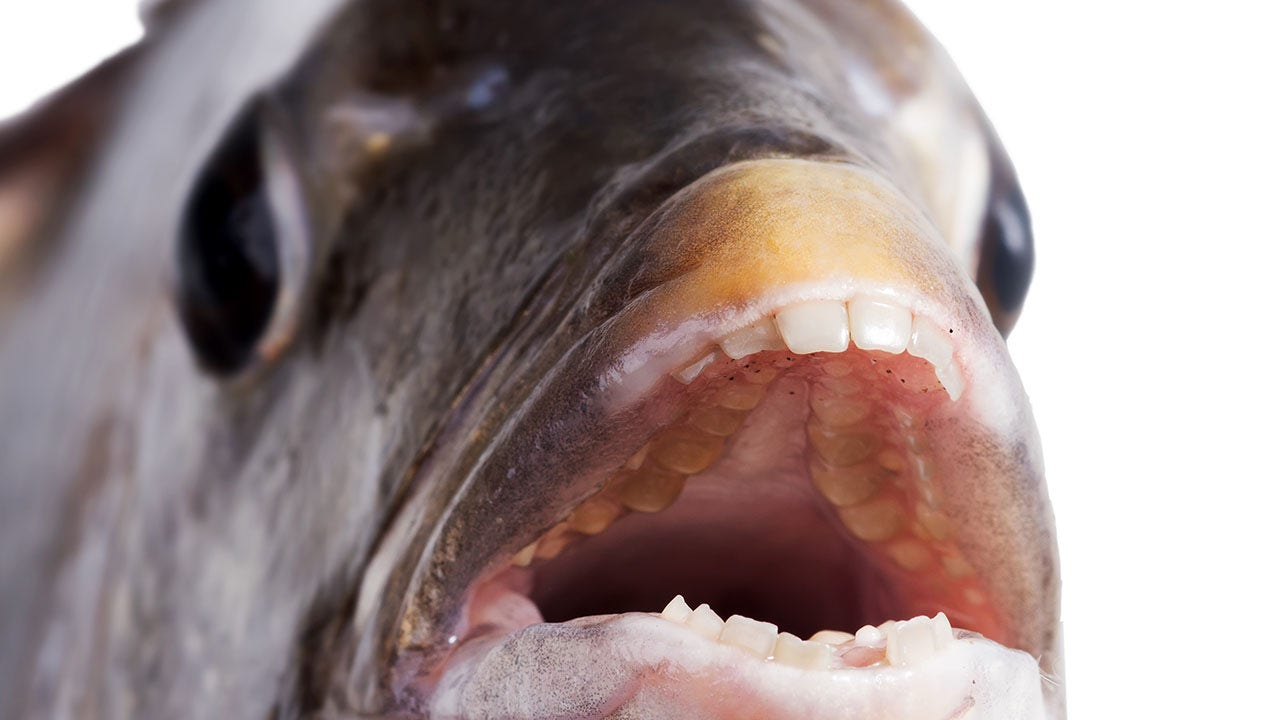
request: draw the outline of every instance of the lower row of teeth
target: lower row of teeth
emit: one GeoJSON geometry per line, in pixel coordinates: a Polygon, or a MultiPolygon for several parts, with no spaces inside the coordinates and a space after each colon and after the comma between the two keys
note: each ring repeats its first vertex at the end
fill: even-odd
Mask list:
{"type": "Polygon", "coordinates": [[[692,609],[681,595],[676,595],[659,615],[663,618],[684,626],[699,636],[745,651],[763,660],[801,669],[816,670],[881,666],[907,667],[920,664],[948,646],[955,638],[949,619],[943,612],[932,617],[920,616],[904,621],[889,621],[877,626],[865,625],[854,634],[824,629],[805,641],[790,633],[779,631],[776,625],[737,615],[722,620],[706,603],[692,609]]]}

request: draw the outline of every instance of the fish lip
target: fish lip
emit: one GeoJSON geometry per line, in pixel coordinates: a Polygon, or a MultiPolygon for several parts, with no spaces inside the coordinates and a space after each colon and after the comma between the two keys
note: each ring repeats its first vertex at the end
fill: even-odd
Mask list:
{"type": "MultiPolygon", "coordinates": [[[[533,625],[509,635],[484,637],[455,657],[439,682],[442,691],[421,703],[423,708],[449,717],[464,716],[475,698],[467,686],[500,689],[481,693],[481,704],[517,684],[521,717],[529,716],[529,707],[557,707],[560,716],[602,718],[638,706],[652,705],[656,694],[661,717],[738,717],[740,708],[769,708],[768,717],[824,716],[836,708],[861,716],[906,717],[931,717],[961,718],[975,705],[992,716],[1037,717],[1029,704],[1041,683],[1034,659],[971,633],[959,632],[937,654],[911,667],[887,665],[832,667],[824,669],[789,667],[700,636],[673,621],[647,613],[625,613],[620,615],[583,617],[561,623],[533,625]],[[689,699],[708,678],[714,678],[714,697],[689,699]],[[576,643],[588,644],[590,665],[583,668],[576,643]],[[966,678],[965,666],[977,672],[966,678]]],[[[512,715],[488,706],[484,716],[512,715]]]]}
{"type": "MultiPolygon", "coordinates": [[[[648,291],[636,295],[616,313],[566,347],[555,372],[538,381],[532,392],[505,418],[494,439],[465,471],[466,477],[441,514],[441,519],[424,545],[399,622],[398,653],[416,668],[436,667],[454,646],[465,607],[465,589],[473,580],[500,565],[603,482],[608,470],[618,466],[634,448],[618,442],[610,429],[641,421],[659,424],[664,408],[645,407],[645,391],[684,358],[678,350],[692,338],[710,339],[709,327],[696,324],[709,318],[743,324],[789,298],[844,295],[863,286],[857,277],[848,277],[841,281],[773,289],[773,296],[742,305],[728,304],[687,325],[665,323],[636,332],[635,314],[643,314],[643,300],[652,296],[648,291]],[[515,479],[535,476],[540,467],[545,483],[536,491],[516,486],[515,479]],[[483,549],[462,539],[488,536],[483,549]],[[512,503],[503,514],[492,510],[504,502],[512,503]],[[485,524],[499,527],[487,533],[477,529],[485,524]],[[546,467],[574,468],[547,474],[546,467]],[[571,448],[556,443],[568,435],[571,448]],[[633,381],[646,374],[648,383],[633,381]]],[[[969,370],[988,374],[991,394],[1004,398],[1016,412],[995,412],[991,418],[1013,426],[1029,416],[1022,390],[1004,347],[971,282],[965,279],[961,302],[947,301],[921,288],[878,286],[879,290],[911,298],[911,304],[932,317],[983,338],[985,346],[998,348],[996,361],[973,359],[963,343],[956,348],[969,370]]],[[[1031,425],[1030,438],[1023,438],[1033,466],[1039,464],[1038,440],[1031,425]]],[[[721,172],[743,165],[735,162],[716,171],[721,172]]]]}

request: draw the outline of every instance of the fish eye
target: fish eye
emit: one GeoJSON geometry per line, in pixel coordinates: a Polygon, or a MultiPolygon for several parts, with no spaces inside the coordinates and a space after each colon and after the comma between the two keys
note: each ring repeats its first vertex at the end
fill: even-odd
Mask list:
{"type": "Polygon", "coordinates": [[[994,320],[1001,333],[1007,336],[1018,318],[1028,293],[1034,269],[1034,246],[1029,212],[1025,198],[1011,170],[1007,168],[1002,172],[997,170],[981,229],[978,271],[977,275],[979,287],[994,320]]]}
{"type": "Polygon", "coordinates": [[[267,354],[268,337],[289,293],[284,292],[290,260],[289,235],[298,235],[281,208],[281,195],[296,189],[291,182],[277,179],[282,165],[267,136],[262,102],[253,102],[235,118],[198,173],[179,220],[177,256],[177,303],[182,325],[200,365],[214,375],[229,376],[247,367],[256,356],[267,354]]]}

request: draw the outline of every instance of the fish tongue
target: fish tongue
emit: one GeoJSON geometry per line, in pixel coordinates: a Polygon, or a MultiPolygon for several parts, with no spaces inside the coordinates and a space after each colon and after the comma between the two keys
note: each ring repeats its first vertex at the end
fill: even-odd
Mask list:
{"type": "Polygon", "coordinates": [[[1006,720],[1041,720],[1044,716],[1039,668],[1030,656],[975,636],[961,636],[941,644],[941,649],[914,662],[863,668],[815,668],[786,665],[720,638],[711,638],[687,624],[644,612],[582,618],[562,623],[536,623],[510,633],[496,632],[468,639],[450,658],[425,691],[429,717],[460,718],[665,718],[848,718],[891,720],[993,719],[1006,720]]]}

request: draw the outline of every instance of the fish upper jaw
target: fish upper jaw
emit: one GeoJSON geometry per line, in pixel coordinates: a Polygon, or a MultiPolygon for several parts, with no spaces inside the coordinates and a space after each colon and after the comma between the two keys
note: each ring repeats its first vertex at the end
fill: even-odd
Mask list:
{"type": "MultiPolygon", "coordinates": [[[[916,717],[907,705],[880,704],[871,686],[953,698],[956,717],[1043,717],[1057,701],[1044,699],[1035,657],[1052,669],[1058,629],[1056,552],[1034,424],[1016,373],[974,286],[913,202],[874,171],[841,163],[770,159],[736,164],[712,173],[673,196],[634,231],[586,301],[617,308],[582,336],[509,417],[441,518],[404,623],[403,658],[394,683],[409,705],[465,717],[492,673],[524,673],[487,701],[521,704],[539,718],[551,684],[564,689],[590,667],[619,682],[611,692],[631,702],[658,696],[663,682],[695,688],[710,675],[786,687],[791,671],[744,664],[761,658],[723,654],[725,628],[669,627],[634,612],[655,612],[676,592],[724,613],[736,612],[801,635],[945,613],[953,624],[991,639],[962,636],[907,680],[844,680],[842,673],[897,673],[888,649],[871,666],[834,666],[831,677],[797,679],[798,685],[830,683],[828,698],[873,704],[883,718],[916,717]],[[637,656],[667,648],[671,656],[637,656]]],[[[798,705],[779,709],[761,692],[762,717],[797,716],[810,711],[798,705]]],[[[641,704],[654,717],[679,717],[690,709],[641,704]]],[[[764,658],[786,657],[775,637],[764,658]]]]}

